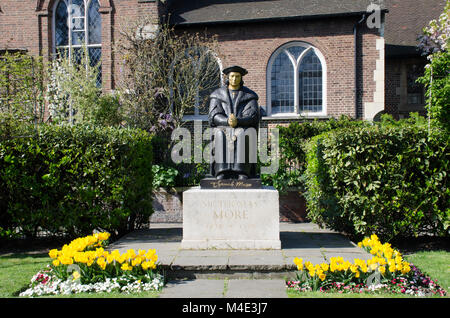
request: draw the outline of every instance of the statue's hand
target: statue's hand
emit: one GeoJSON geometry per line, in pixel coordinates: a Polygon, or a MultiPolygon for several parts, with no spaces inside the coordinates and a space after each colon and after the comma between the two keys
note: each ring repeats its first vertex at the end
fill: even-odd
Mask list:
{"type": "Polygon", "coordinates": [[[233,114],[231,114],[228,119],[228,122],[229,126],[233,127],[233,128],[237,126],[237,119],[235,115],[233,114]]]}

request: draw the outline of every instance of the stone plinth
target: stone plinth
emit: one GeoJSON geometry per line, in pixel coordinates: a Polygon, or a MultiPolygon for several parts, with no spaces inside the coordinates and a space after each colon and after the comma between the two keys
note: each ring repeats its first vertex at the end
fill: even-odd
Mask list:
{"type": "Polygon", "coordinates": [[[260,189],[200,189],[199,187],[183,192],[183,239],[181,243],[182,249],[281,249],[279,230],[279,192],[272,187],[264,187],[260,189]]]}

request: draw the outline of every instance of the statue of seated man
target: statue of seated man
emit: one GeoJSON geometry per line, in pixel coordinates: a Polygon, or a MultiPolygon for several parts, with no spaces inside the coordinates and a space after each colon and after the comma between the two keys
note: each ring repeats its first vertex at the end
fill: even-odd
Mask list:
{"type": "Polygon", "coordinates": [[[226,85],[217,89],[210,95],[209,116],[210,127],[214,128],[213,139],[213,159],[211,165],[211,175],[218,179],[236,179],[243,180],[256,177],[256,160],[257,138],[256,133],[260,117],[257,94],[243,85],[242,77],[249,73],[245,69],[239,66],[233,66],[222,70],[227,77],[226,85]]]}

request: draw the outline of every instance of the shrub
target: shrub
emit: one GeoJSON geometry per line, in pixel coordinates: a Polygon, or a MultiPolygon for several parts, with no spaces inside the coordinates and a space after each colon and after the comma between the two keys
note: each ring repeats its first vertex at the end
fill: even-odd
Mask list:
{"type": "Polygon", "coordinates": [[[133,229],[135,225],[147,220],[151,213],[152,157],[151,136],[145,132],[138,130],[110,128],[97,128],[82,125],[68,126],[42,125],[36,130],[29,126],[20,125],[15,128],[0,129],[0,155],[0,198],[3,203],[0,207],[4,229],[14,229],[27,236],[34,236],[40,231],[47,231],[53,234],[68,234],[72,236],[87,233],[91,233],[93,229],[105,230],[114,234],[120,234],[133,229]]]}
{"type": "Polygon", "coordinates": [[[175,185],[176,176],[178,175],[178,171],[174,168],[170,167],[166,167],[158,165],[154,165],[152,166],[153,178],[153,189],[157,189],[161,187],[167,188],[170,187],[174,187],[175,185]]]}
{"type": "Polygon", "coordinates": [[[330,131],[334,129],[348,127],[365,125],[363,121],[356,121],[342,115],[339,119],[332,118],[325,121],[316,120],[312,121],[296,122],[291,123],[287,126],[278,126],[279,131],[280,163],[279,169],[277,173],[273,175],[261,175],[263,182],[267,185],[271,185],[281,191],[289,187],[294,187],[305,188],[300,177],[305,172],[306,155],[304,148],[306,143],[313,137],[322,133],[330,131]]]}
{"type": "Polygon", "coordinates": [[[43,118],[45,105],[43,91],[43,85],[45,77],[45,64],[42,57],[35,57],[22,53],[11,53],[8,52],[0,57],[0,112],[4,114],[8,114],[22,121],[33,122],[43,122],[43,118]]]}
{"type": "Polygon", "coordinates": [[[304,176],[307,191],[305,195],[307,200],[308,215],[313,221],[337,230],[360,236],[375,233],[387,240],[397,237],[406,237],[427,234],[444,236],[448,234],[450,207],[450,191],[448,187],[449,155],[448,139],[428,135],[427,126],[410,120],[391,125],[387,124],[340,129],[314,137],[307,147],[307,166],[304,176]]]}

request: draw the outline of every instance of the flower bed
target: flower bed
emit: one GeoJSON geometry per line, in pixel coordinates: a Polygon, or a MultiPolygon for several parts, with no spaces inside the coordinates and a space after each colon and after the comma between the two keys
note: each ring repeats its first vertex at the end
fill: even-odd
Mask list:
{"type": "Polygon", "coordinates": [[[29,288],[19,296],[37,296],[53,294],[67,294],[85,292],[110,292],[115,291],[128,293],[155,290],[159,290],[163,285],[163,276],[158,273],[156,262],[158,258],[155,250],[140,250],[136,253],[132,248],[121,254],[118,250],[108,251],[104,250],[110,233],[97,233],[92,235],[75,239],[68,245],[64,245],[61,250],[54,249],[49,252],[49,256],[53,259],[52,263],[32,277],[29,288]]]}
{"type": "Polygon", "coordinates": [[[297,280],[287,282],[287,287],[300,292],[314,291],[340,293],[399,293],[420,296],[438,295],[445,296],[446,292],[434,281],[413,265],[403,260],[400,252],[392,248],[389,243],[381,244],[376,234],[358,243],[359,246],[374,256],[368,260],[354,259],[353,263],[346,261],[341,257],[330,257],[330,263],[313,264],[300,258],[295,258],[294,262],[298,267],[297,280]]]}

